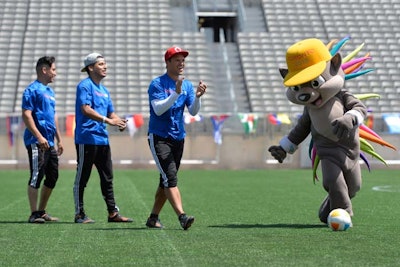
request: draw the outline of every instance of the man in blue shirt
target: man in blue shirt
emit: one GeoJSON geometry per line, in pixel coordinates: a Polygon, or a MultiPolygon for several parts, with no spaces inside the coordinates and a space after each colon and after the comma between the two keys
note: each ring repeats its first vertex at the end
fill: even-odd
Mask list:
{"type": "Polygon", "coordinates": [[[24,143],[27,149],[29,159],[30,175],[28,186],[28,198],[30,205],[31,213],[28,222],[33,223],[43,223],[46,221],[58,221],[58,218],[50,216],[45,210],[50,196],[55,186],[59,176],[58,169],[58,158],[63,152],[63,147],[58,127],[58,122],[55,110],[55,95],[53,89],[47,85],[55,80],[56,74],[55,57],[45,56],[38,60],[36,66],[37,79],[33,82],[24,90],[22,100],[22,117],[26,127],[24,134],[24,143]],[[40,194],[40,198],[39,205],[37,205],[39,195],[38,190],[45,175],[45,178],[40,194]],[[54,139],[57,138],[57,151],[55,148],[54,139]]]}
{"type": "Polygon", "coordinates": [[[158,216],[166,201],[169,201],[178,217],[181,226],[185,231],[191,226],[194,221],[194,216],[187,216],[183,209],[181,195],[177,185],[177,174],[180,164],[184,148],[184,139],[186,134],[184,126],[183,113],[186,106],[192,116],[196,115],[200,109],[201,103],[200,98],[206,91],[207,85],[200,81],[195,91],[192,83],[188,80],[184,79],[183,75],[185,64],[185,58],[188,56],[189,52],[178,47],[174,46],[166,50],[164,57],[167,69],[166,73],[152,80],[148,88],[150,111],[150,116],[148,134],[148,138],[150,149],[157,166],[160,173],[160,181],[155,195],[155,199],[151,213],[146,223],[149,228],[163,228],[158,216]]]}
{"type": "Polygon", "coordinates": [[[103,55],[96,53],[90,53],[84,60],[84,66],[81,72],[87,72],[88,76],[79,83],[77,87],[75,113],[76,122],[75,133],[75,141],[77,156],[77,171],[73,190],[75,206],[75,223],[94,223],[94,221],[87,216],[84,209],[84,190],[87,184],[91,174],[92,166],[95,165],[98,171],[100,178],[100,183],[102,194],[106,204],[108,213],[108,222],[132,222],[132,219],[121,216],[115,202],[113,186],[113,172],[111,154],[107,129],[106,124],[119,127],[122,132],[126,127],[126,120],[121,118],[115,113],[110,94],[107,88],[101,84],[101,80],[107,76],[107,65],[103,55]]]}

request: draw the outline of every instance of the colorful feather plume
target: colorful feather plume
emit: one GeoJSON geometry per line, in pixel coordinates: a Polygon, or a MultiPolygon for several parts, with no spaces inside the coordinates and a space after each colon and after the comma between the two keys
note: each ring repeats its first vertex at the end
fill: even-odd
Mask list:
{"type": "MultiPolygon", "coordinates": [[[[365,44],[363,43],[360,45],[342,59],[342,68],[345,74],[345,80],[349,80],[365,74],[369,72],[373,71],[373,69],[363,69],[364,65],[367,60],[371,59],[368,52],[364,57],[356,58],[357,54],[361,51],[365,44]]],[[[351,38],[350,36],[347,36],[340,40],[335,39],[329,42],[327,46],[330,51],[331,55],[335,55],[335,54],[340,52],[343,47],[351,38]]]]}
{"type": "MultiPolygon", "coordinates": [[[[372,142],[396,150],[396,147],[382,139],[378,134],[362,123],[359,128],[360,152],[360,157],[365,163],[369,171],[370,169],[370,165],[366,156],[365,153],[368,154],[382,162],[383,164],[387,165],[383,157],[376,152],[373,146],[368,142],[372,142]]],[[[365,43],[363,43],[343,58],[341,67],[345,74],[345,81],[365,74],[374,70],[372,69],[363,69],[364,66],[367,60],[371,59],[369,52],[364,57],[354,58],[362,49],[365,43]]],[[[320,160],[317,153],[316,149],[313,144],[313,140],[310,141],[309,154],[312,163],[313,173],[313,182],[318,181],[317,171],[320,160]]],[[[329,42],[327,46],[330,51],[331,55],[335,55],[351,38],[349,35],[340,40],[335,39],[329,42]]],[[[360,94],[354,96],[362,100],[373,98],[380,98],[380,95],[372,93],[368,93],[366,94],[360,94]]]]}

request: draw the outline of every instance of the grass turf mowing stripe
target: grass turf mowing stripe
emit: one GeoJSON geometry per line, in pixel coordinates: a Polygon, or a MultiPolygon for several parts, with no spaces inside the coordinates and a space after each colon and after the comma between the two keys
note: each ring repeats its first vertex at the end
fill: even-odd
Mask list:
{"type": "Polygon", "coordinates": [[[326,196],[321,183],[313,184],[310,170],[181,170],[179,180],[185,210],[196,217],[196,222],[189,231],[182,231],[171,208],[167,203],[161,215],[163,223],[168,227],[164,230],[156,231],[146,228],[144,224],[149,214],[149,208],[153,202],[158,176],[157,171],[141,170],[115,170],[115,185],[116,199],[123,215],[132,216],[136,221],[131,224],[110,224],[106,222],[107,211],[100,193],[98,177],[94,171],[85,192],[85,203],[88,213],[97,222],[92,225],[78,225],[73,223],[73,204],[72,189],[75,171],[61,170],[59,182],[49,203],[48,211],[62,220],[58,223],[48,223],[41,225],[28,224],[29,208],[26,195],[27,170],[17,171],[0,171],[2,181],[0,223],[0,241],[2,245],[0,252],[0,266],[29,266],[34,261],[37,265],[52,266],[202,266],[399,266],[398,249],[400,245],[398,219],[400,211],[397,207],[400,192],[387,192],[371,190],[377,186],[399,187],[398,170],[374,170],[370,173],[365,171],[362,189],[353,201],[355,213],[353,228],[345,232],[334,232],[318,221],[317,212],[320,202],[326,196]]]}

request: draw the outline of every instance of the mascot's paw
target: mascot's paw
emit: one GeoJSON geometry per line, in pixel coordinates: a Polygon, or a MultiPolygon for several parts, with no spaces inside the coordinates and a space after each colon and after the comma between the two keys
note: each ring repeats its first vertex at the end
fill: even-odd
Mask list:
{"type": "Polygon", "coordinates": [[[357,124],[355,116],[349,114],[345,114],[345,115],[337,119],[332,122],[333,129],[333,133],[340,139],[342,138],[346,138],[349,136],[350,132],[355,126],[357,124]]]}
{"type": "Polygon", "coordinates": [[[279,161],[281,164],[286,157],[286,153],[287,154],[285,150],[280,146],[270,146],[268,150],[275,159],[279,161]]]}

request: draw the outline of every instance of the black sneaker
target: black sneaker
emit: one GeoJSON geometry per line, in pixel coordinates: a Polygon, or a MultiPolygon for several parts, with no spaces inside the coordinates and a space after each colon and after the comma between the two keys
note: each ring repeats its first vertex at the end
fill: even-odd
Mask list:
{"type": "Polygon", "coordinates": [[[186,229],[190,228],[193,223],[195,218],[193,216],[181,215],[179,218],[180,223],[182,228],[184,229],[182,230],[188,230],[186,229]]]}
{"type": "Polygon", "coordinates": [[[154,218],[150,217],[147,219],[146,226],[150,228],[163,229],[164,227],[160,220],[158,218],[154,218]]]}
{"type": "Polygon", "coordinates": [[[52,222],[58,222],[59,220],[59,218],[51,216],[52,215],[48,214],[44,211],[40,211],[40,215],[42,219],[43,218],[45,221],[52,222]]]}
{"type": "Polygon", "coordinates": [[[28,221],[30,223],[45,223],[45,219],[41,217],[41,215],[37,212],[32,212],[32,213],[29,218],[28,221]]]}
{"type": "Polygon", "coordinates": [[[94,223],[95,221],[91,219],[85,214],[77,214],[75,217],[75,223],[80,223],[85,224],[94,223]]]}
{"type": "Polygon", "coordinates": [[[133,219],[122,216],[117,212],[113,214],[111,214],[111,218],[109,215],[108,217],[108,222],[123,222],[121,223],[128,222],[133,222],[133,219]]]}

